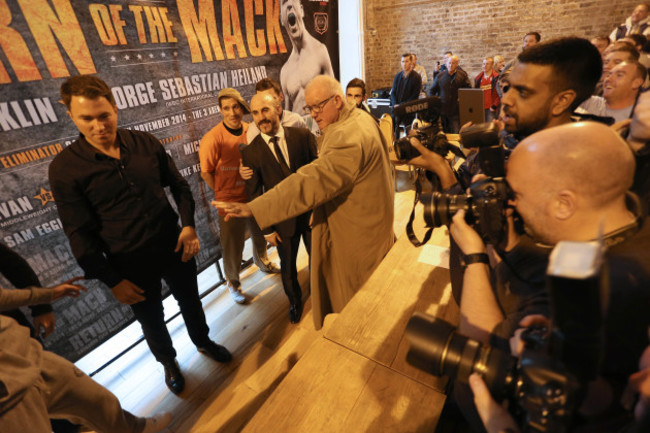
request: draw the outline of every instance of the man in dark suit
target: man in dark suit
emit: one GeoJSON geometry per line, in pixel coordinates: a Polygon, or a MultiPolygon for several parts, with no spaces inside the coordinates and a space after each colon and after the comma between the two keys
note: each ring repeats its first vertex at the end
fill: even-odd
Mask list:
{"type": "MultiPolygon", "coordinates": [[[[249,145],[241,149],[243,165],[253,170],[252,177],[246,181],[247,194],[251,200],[263,194],[304,165],[308,164],[318,156],[315,137],[305,128],[283,127],[280,123],[280,103],[277,98],[268,94],[254,94],[250,105],[253,118],[261,133],[254,138],[249,145]]],[[[297,217],[286,220],[264,230],[265,237],[269,243],[277,247],[280,257],[282,282],[290,304],[289,316],[292,323],[298,323],[302,314],[302,291],[297,279],[296,259],[301,236],[308,252],[310,251],[311,233],[309,225],[310,211],[297,217]]]]}

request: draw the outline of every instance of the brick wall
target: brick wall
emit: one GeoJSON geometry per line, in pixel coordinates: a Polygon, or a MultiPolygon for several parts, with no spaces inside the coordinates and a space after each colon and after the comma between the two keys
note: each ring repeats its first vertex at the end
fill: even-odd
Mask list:
{"type": "Polygon", "coordinates": [[[484,56],[503,55],[507,62],[520,51],[523,37],[529,31],[540,31],[543,40],[561,36],[579,36],[589,38],[602,34],[607,34],[629,16],[639,0],[502,0],[451,1],[421,0],[364,0],[364,15],[366,80],[370,89],[391,86],[393,77],[400,69],[400,57],[403,52],[415,52],[418,56],[418,62],[426,68],[429,77],[436,62],[440,60],[445,51],[450,50],[460,57],[460,63],[472,79],[480,70],[484,56]]]}

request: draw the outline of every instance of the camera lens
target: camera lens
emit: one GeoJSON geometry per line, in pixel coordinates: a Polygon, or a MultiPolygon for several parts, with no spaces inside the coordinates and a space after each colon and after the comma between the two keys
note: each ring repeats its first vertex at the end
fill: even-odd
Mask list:
{"type": "Polygon", "coordinates": [[[515,360],[507,353],[482,344],[478,341],[456,333],[454,326],[441,319],[417,312],[409,321],[406,330],[406,334],[410,344],[410,348],[407,354],[407,362],[419,369],[430,373],[436,376],[447,376],[462,383],[467,383],[469,376],[473,373],[478,373],[482,375],[488,387],[495,397],[504,396],[512,382],[515,369],[515,360]]]}
{"type": "Polygon", "coordinates": [[[474,365],[480,360],[483,351],[480,343],[465,336],[455,333],[455,327],[443,320],[431,316],[427,316],[416,313],[408,323],[407,332],[411,346],[407,356],[407,361],[418,368],[429,372],[437,376],[446,375],[453,379],[457,379],[466,382],[468,377],[474,369],[474,365]]]}
{"type": "Polygon", "coordinates": [[[469,207],[470,197],[463,195],[452,195],[435,192],[433,193],[424,193],[420,195],[420,202],[425,206],[423,211],[425,222],[427,227],[438,227],[450,224],[453,216],[458,210],[463,209],[467,210],[469,215],[469,207]]]}

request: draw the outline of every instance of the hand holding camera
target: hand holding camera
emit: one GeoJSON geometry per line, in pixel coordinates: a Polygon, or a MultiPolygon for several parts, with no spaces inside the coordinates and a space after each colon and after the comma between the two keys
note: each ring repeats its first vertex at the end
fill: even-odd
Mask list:
{"type": "MultiPolygon", "coordinates": [[[[440,189],[446,189],[451,188],[457,181],[453,171],[444,157],[449,152],[446,148],[439,151],[431,150],[422,143],[416,134],[401,140],[408,140],[411,153],[407,155],[412,158],[407,159],[408,164],[433,172],[440,178],[440,189]],[[445,155],[440,154],[445,150],[445,155]]],[[[396,145],[396,153],[397,151],[397,143],[396,145]]]]}
{"type": "Polygon", "coordinates": [[[452,219],[452,223],[450,226],[450,233],[458,245],[464,255],[480,253],[486,253],[486,247],[481,238],[475,230],[466,223],[466,209],[459,209],[452,219]]]}

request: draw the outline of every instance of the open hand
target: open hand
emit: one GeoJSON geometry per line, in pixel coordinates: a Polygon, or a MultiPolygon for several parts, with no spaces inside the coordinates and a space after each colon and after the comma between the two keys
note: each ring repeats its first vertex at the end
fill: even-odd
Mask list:
{"type": "Polygon", "coordinates": [[[214,200],[211,203],[214,207],[225,212],[225,220],[227,221],[234,217],[244,218],[253,216],[249,206],[245,203],[231,202],[223,202],[214,200]]]}
{"type": "Polygon", "coordinates": [[[182,259],[183,262],[186,262],[193,258],[200,250],[200,244],[194,228],[190,226],[185,226],[181,231],[179,235],[178,241],[174,252],[180,251],[181,247],[183,248],[182,259]]]}
{"type": "Polygon", "coordinates": [[[281,238],[277,232],[274,232],[268,235],[265,235],[265,240],[272,245],[277,247],[279,245],[278,244],[282,243],[282,239],[281,238]]]}
{"type": "Polygon", "coordinates": [[[52,287],[53,291],[53,300],[55,300],[65,296],[70,297],[75,297],[79,296],[81,291],[87,291],[87,287],[77,284],[72,284],[76,281],[83,279],[83,277],[75,277],[60,284],[56,286],[52,287]]]}

